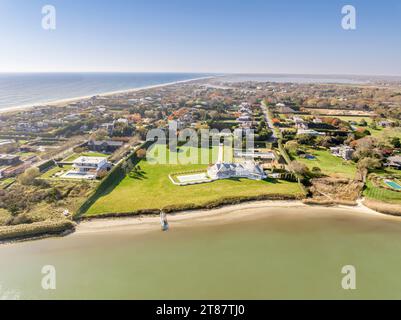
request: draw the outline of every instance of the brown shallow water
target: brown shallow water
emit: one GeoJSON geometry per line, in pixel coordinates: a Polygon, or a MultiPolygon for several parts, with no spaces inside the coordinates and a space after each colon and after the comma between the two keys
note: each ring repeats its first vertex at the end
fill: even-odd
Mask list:
{"type": "MultiPolygon", "coordinates": [[[[401,298],[401,220],[353,212],[349,209],[304,208],[291,208],[249,209],[246,215],[239,219],[208,221],[198,217],[191,220],[172,222],[170,231],[163,234],[155,221],[146,232],[136,227],[90,233],[80,232],[66,237],[0,246],[0,296],[18,296],[23,299],[204,299],[326,299],[330,298],[361,299],[401,298]],[[57,272],[57,288],[53,291],[46,291],[41,288],[41,268],[45,265],[54,265],[57,272]],[[352,291],[343,290],[341,286],[341,268],[345,265],[354,265],[357,272],[357,289],[352,291]]],[[[235,218],[244,212],[235,211],[230,213],[235,218]]]]}

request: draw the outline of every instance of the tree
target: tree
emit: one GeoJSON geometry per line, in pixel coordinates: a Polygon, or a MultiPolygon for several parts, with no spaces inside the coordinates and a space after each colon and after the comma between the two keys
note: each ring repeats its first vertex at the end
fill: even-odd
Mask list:
{"type": "Polygon", "coordinates": [[[401,148],[401,143],[400,138],[396,137],[395,137],[393,138],[392,138],[390,142],[393,146],[395,148],[401,148]]]}
{"type": "Polygon", "coordinates": [[[106,140],[110,137],[108,137],[108,132],[105,130],[103,129],[99,129],[97,130],[91,134],[90,139],[91,140],[106,140]]]}
{"type": "Polygon", "coordinates": [[[360,160],[359,159],[357,166],[359,170],[365,171],[365,170],[369,172],[375,169],[381,168],[382,164],[380,160],[376,158],[370,157],[366,157],[360,160]]]}
{"type": "Polygon", "coordinates": [[[38,168],[31,168],[27,170],[24,173],[18,177],[18,181],[23,185],[32,185],[37,177],[40,176],[40,172],[38,168]]]}
{"type": "Polygon", "coordinates": [[[302,176],[305,177],[309,175],[310,173],[309,168],[304,164],[297,161],[292,161],[290,164],[291,169],[297,174],[302,176]]]}
{"type": "Polygon", "coordinates": [[[285,145],[285,148],[288,152],[293,153],[295,153],[299,147],[299,146],[298,142],[294,140],[292,140],[288,141],[285,145]]]}
{"type": "Polygon", "coordinates": [[[145,158],[147,153],[145,149],[139,149],[136,153],[138,158],[140,159],[144,159],[145,158]]]}

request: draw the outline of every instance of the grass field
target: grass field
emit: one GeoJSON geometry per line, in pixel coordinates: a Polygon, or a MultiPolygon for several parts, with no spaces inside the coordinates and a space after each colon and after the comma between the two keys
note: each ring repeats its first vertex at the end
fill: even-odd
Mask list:
{"type": "Polygon", "coordinates": [[[106,158],[110,156],[102,153],[90,152],[84,152],[86,153],[76,154],[76,153],[70,156],[63,160],[65,162],[71,162],[75,160],[79,157],[81,156],[88,157],[104,157],[106,158]]]}
{"type": "Polygon", "coordinates": [[[40,178],[45,179],[59,179],[57,178],[52,176],[55,174],[62,171],[66,172],[72,169],[72,166],[70,165],[64,165],[63,168],[61,168],[58,166],[56,166],[47,171],[43,174],[40,177],[40,178]]]}
{"type": "Polygon", "coordinates": [[[383,188],[375,187],[371,181],[367,181],[366,188],[364,192],[364,196],[370,199],[377,200],[389,203],[396,204],[401,204],[401,193],[383,188]]]}
{"type": "Polygon", "coordinates": [[[351,162],[346,161],[341,158],[333,156],[328,150],[321,150],[309,149],[305,151],[317,158],[314,160],[310,160],[302,158],[295,156],[294,158],[298,161],[307,165],[310,170],[314,167],[319,167],[324,174],[335,177],[343,178],[347,178],[354,179],[357,170],[355,164],[351,162]]]}
{"type": "Polygon", "coordinates": [[[6,179],[1,179],[0,182],[0,189],[2,189],[8,186],[13,182],[15,181],[15,178],[4,178],[6,179]]]}
{"type": "MultiPolygon", "coordinates": [[[[297,183],[282,181],[254,181],[246,179],[239,179],[221,180],[211,183],[188,186],[176,186],[169,179],[168,175],[172,173],[206,169],[208,165],[190,164],[184,165],[152,164],[146,161],[141,161],[139,165],[141,169],[140,173],[127,175],[117,187],[100,197],[89,209],[86,213],[87,216],[99,215],[110,213],[127,213],[147,209],[160,209],[169,206],[202,205],[225,198],[232,197],[242,197],[259,196],[272,194],[295,195],[302,195],[301,191],[297,183]]],[[[215,159],[217,153],[213,152],[213,158],[215,159]]]]}
{"type": "Polygon", "coordinates": [[[368,124],[372,123],[373,119],[367,116],[336,116],[336,118],[340,118],[338,119],[349,122],[353,121],[359,124],[362,120],[365,120],[368,124]]]}

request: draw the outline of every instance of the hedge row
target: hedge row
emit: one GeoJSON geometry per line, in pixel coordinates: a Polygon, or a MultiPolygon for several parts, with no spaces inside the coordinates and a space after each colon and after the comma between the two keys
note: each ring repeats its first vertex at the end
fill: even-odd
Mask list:
{"type": "MultiPolygon", "coordinates": [[[[135,152],[134,152],[127,157],[112,169],[110,172],[100,183],[89,198],[85,201],[77,211],[74,216],[79,218],[82,215],[96,202],[98,198],[117,187],[120,182],[125,178],[126,174],[125,170],[122,167],[125,162],[129,160],[135,165],[140,161],[135,152]]],[[[148,149],[153,142],[146,142],[137,149],[148,149]]]]}
{"type": "Polygon", "coordinates": [[[45,172],[57,164],[55,162],[52,158],[51,160],[49,160],[39,165],[38,168],[41,173],[45,172]]]}
{"type": "Polygon", "coordinates": [[[63,221],[48,221],[40,222],[29,224],[23,224],[14,226],[0,227],[0,241],[10,240],[25,239],[33,238],[38,237],[49,235],[61,234],[68,231],[74,231],[76,223],[68,220],[63,221]]]}
{"type": "MultiPolygon", "coordinates": [[[[208,210],[217,208],[228,205],[234,205],[239,204],[245,202],[255,201],[278,200],[299,200],[303,199],[303,194],[296,195],[274,194],[265,194],[267,195],[252,196],[232,197],[224,198],[209,202],[204,204],[198,205],[193,204],[177,205],[167,206],[161,209],[167,213],[172,213],[184,211],[199,210],[205,209],[208,210]]],[[[87,220],[109,218],[126,217],[130,217],[144,215],[157,215],[160,213],[160,209],[147,209],[145,210],[140,210],[131,212],[119,213],[109,213],[90,216],[86,216],[80,217],[80,220],[87,220]]]]}

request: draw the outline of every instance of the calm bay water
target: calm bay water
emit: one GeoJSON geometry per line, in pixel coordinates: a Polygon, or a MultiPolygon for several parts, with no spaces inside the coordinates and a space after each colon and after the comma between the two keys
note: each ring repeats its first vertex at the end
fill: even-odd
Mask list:
{"type": "Polygon", "coordinates": [[[0,75],[0,109],[12,107],[44,103],[58,100],[99,94],[108,92],[138,88],[154,85],[205,77],[205,74],[185,73],[44,73],[20,74],[4,73],[0,75]]]}
{"type": "Polygon", "coordinates": [[[139,233],[133,230],[73,234],[67,237],[0,246],[0,286],[22,298],[93,299],[107,298],[114,299],[192,299],[196,298],[221,299],[268,299],[293,298],[315,299],[338,298],[401,299],[401,221],[352,213],[348,210],[312,208],[277,209],[259,209],[252,217],[223,223],[172,223],[172,230],[163,234],[156,223],[152,231],[139,233]],[[41,269],[43,265],[55,265],[57,272],[57,291],[45,291],[41,289],[41,269]],[[341,288],[341,268],[345,265],[355,265],[357,272],[357,291],[346,291],[341,288]]]}

